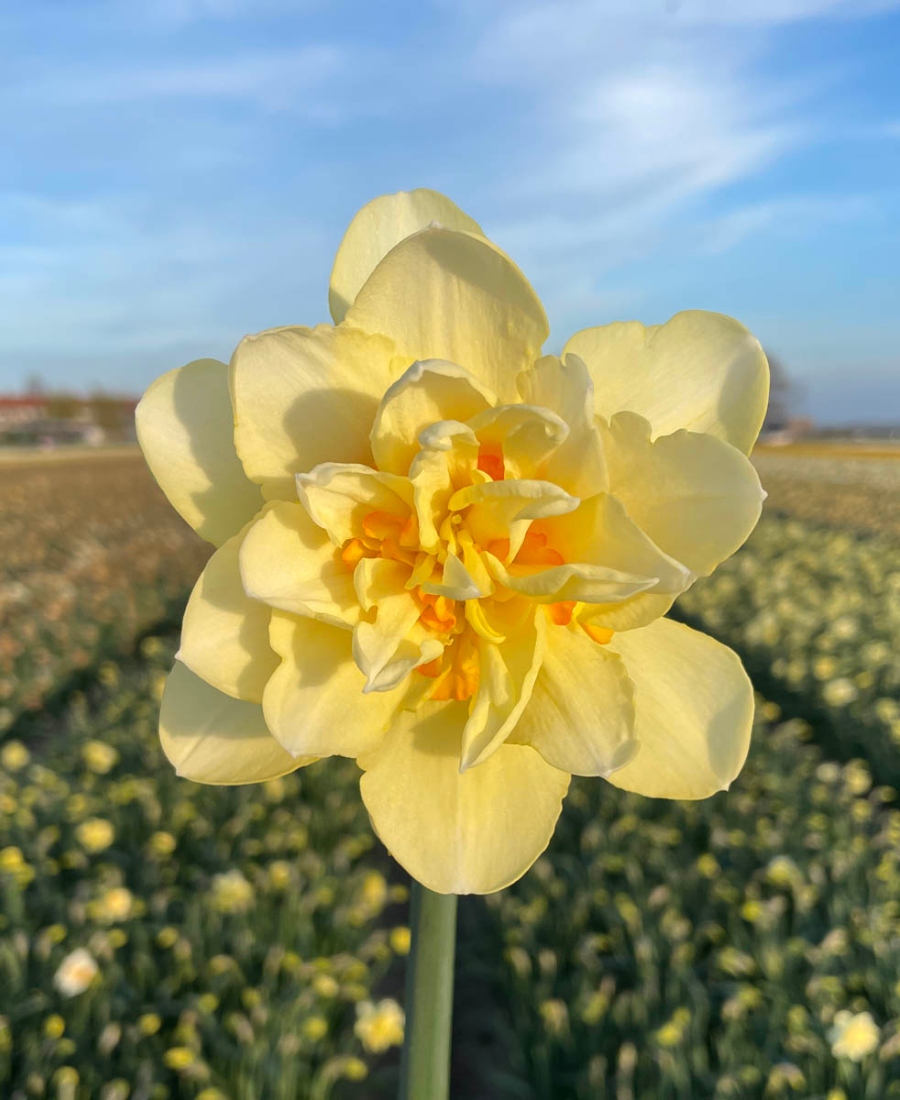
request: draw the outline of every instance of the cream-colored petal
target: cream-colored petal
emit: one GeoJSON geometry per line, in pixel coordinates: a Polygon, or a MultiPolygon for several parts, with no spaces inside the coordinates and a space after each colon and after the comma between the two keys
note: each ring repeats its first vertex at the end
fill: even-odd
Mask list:
{"type": "Polygon", "coordinates": [[[601,627],[618,632],[644,627],[668,613],[675,601],[676,594],[657,594],[652,591],[639,593],[624,600],[607,603],[586,603],[579,606],[574,616],[578,622],[596,627],[601,627]]]}
{"type": "Polygon", "coordinates": [[[471,418],[467,423],[488,453],[503,456],[506,477],[513,479],[542,479],[553,482],[553,478],[543,478],[543,471],[548,457],[563,444],[569,432],[568,425],[550,409],[531,405],[517,404],[493,407],[471,418]]]}
{"type": "Polygon", "coordinates": [[[568,563],[534,571],[524,569],[517,571],[516,565],[506,566],[488,551],[483,555],[489,571],[496,582],[539,603],[553,603],[563,601],[582,601],[588,603],[615,603],[646,591],[656,584],[656,578],[648,578],[622,572],[608,567],[588,564],[568,563]]]}
{"type": "Polygon", "coordinates": [[[358,759],[363,770],[361,793],[376,832],[394,858],[419,882],[438,893],[491,893],[510,884],[523,875],[550,842],[570,776],[547,765],[533,748],[503,744],[482,764],[460,775],[459,766],[462,733],[467,717],[467,705],[453,702],[399,713],[379,749],[358,759]]]}
{"type": "Polygon", "coordinates": [[[411,571],[409,566],[397,561],[382,559],[362,559],[355,568],[354,582],[362,610],[375,613],[372,621],[361,620],[353,630],[353,658],[366,677],[365,692],[382,692],[395,689],[414,668],[436,659],[443,651],[443,643],[431,637],[417,623],[422,610],[407,587],[411,571]]]}
{"type": "Polygon", "coordinates": [[[368,435],[382,395],[403,369],[393,361],[394,349],[389,340],[352,329],[322,325],[315,328],[288,327],[269,330],[244,338],[231,360],[231,387],[234,406],[234,440],[248,477],[264,486],[267,498],[296,499],[294,475],[324,462],[372,464],[368,435]]]}
{"type": "Polygon", "coordinates": [[[436,222],[448,228],[484,235],[480,226],[444,195],[424,187],[411,191],[380,196],[363,207],[351,221],[338,250],[331,276],[329,292],[329,308],[335,324],[341,321],[363,285],[379,262],[393,247],[408,236],[436,222]]]}
{"type": "Polygon", "coordinates": [[[608,479],[602,440],[594,421],[594,387],[587,366],[575,355],[567,355],[564,362],[554,356],[544,356],[530,369],[519,375],[518,386],[523,401],[553,410],[569,427],[567,438],[550,454],[539,475],[562,486],[574,495],[586,498],[608,489],[608,479]]]}
{"type": "Polygon", "coordinates": [[[526,600],[512,600],[502,603],[492,602],[481,607],[490,631],[505,638],[499,644],[479,636],[478,643],[480,666],[479,684],[463,734],[460,771],[482,765],[507,740],[528,705],[544,654],[547,625],[546,616],[526,600]]]}
{"type": "Polygon", "coordinates": [[[202,537],[218,546],[235,534],[261,509],[263,501],[259,488],[248,479],[235,450],[232,407],[228,387],[228,366],[215,360],[203,358],[159,377],[147,390],[135,410],[137,437],[151,471],[175,509],[202,537]]]}
{"type": "Polygon", "coordinates": [[[511,479],[500,481],[489,481],[463,487],[451,496],[448,507],[453,511],[467,510],[465,518],[466,527],[477,544],[484,548],[494,541],[508,539],[510,544],[509,558],[515,558],[532,521],[562,514],[575,510],[580,502],[561,488],[549,482],[526,479],[511,479]]]}
{"type": "Polygon", "coordinates": [[[640,746],[636,758],[609,778],[614,785],[645,796],[679,799],[701,799],[727,788],[741,770],[748,751],[754,711],[753,687],[736,653],[706,635],[668,619],[660,619],[646,627],[615,635],[608,647],[621,656],[635,688],[635,734],[640,746]]]}
{"type": "Polygon", "coordinates": [[[566,561],[599,565],[625,573],[655,579],[656,583],[647,591],[655,594],[683,592],[695,578],[688,568],[660,550],[629,516],[621,502],[609,493],[601,493],[580,503],[578,508],[568,513],[536,522],[532,528],[547,535],[549,545],[559,552],[566,561]]]}
{"type": "Polygon", "coordinates": [[[438,422],[451,421],[462,422],[494,404],[494,395],[466,370],[453,363],[440,360],[416,361],[386,392],[376,414],[370,437],[373,456],[377,468],[405,476],[421,448],[419,433],[438,422]]]}
{"type": "Polygon", "coordinates": [[[268,505],[265,513],[249,528],[240,550],[239,563],[244,590],[248,595],[273,607],[290,613],[318,618],[350,630],[359,621],[359,605],[351,573],[341,559],[340,552],[329,539],[326,533],[312,521],[302,504],[278,501],[268,505]]]}
{"type": "Polygon", "coordinates": [[[550,625],[547,630],[547,639],[543,662],[528,705],[513,734],[513,740],[529,744],[551,765],[572,774],[607,777],[634,757],[639,748],[634,736],[634,686],[619,655],[591,640],[581,628],[550,625]]]}
{"type": "Polygon", "coordinates": [[[328,462],[296,477],[297,494],[313,521],[327,533],[334,544],[340,547],[348,538],[363,537],[363,520],[370,512],[382,512],[408,520],[413,504],[413,489],[408,479],[360,465],[335,463],[328,462]]]}
{"type": "Polygon", "coordinates": [[[350,633],[322,622],[275,611],[272,615],[270,633],[271,645],[282,661],[267,684],[263,698],[263,711],[271,733],[290,754],[339,755],[354,757],[379,745],[398,705],[398,698],[384,693],[363,694],[365,679],[352,658],[350,633]]]}
{"type": "Polygon", "coordinates": [[[259,782],[278,777],[312,762],[316,756],[295,757],[285,751],[270,733],[263,718],[262,708],[257,704],[236,700],[218,691],[177,660],[167,679],[162,699],[160,717],[160,735],[163,751],[180,776],[201,783],[225,785],[259,782]]]}
{"type": "Polygon", "coordinates": [[[185,610],[178,659],[216,689],[232,697],[259,703],[266,683],[278,662],[268,642],[270,607],[246,595],[242,584],[239,563],[240,550],[249,527],[222,545],[212,556],[194,587],[185,610]]]}
{"type": "Polygon", "coordinates": [[[629,515],[659,547],[704,576],[742,545],[758,522],[765,494],[753,465],[740,451],[710,435],[681,431],[651,440],[649,421],[633,413],[619,413],[603,428],[613,493],[622,501],[629,515]]]}
{"type": "Polygon", "coordinates": [[[445,359],[463,366],[489,387],[501,401],[516,401],[515,379],[518,373],[532,363],[549,331],[543,307],[525,277],[505,254],[479,235],[432,226],[406,238],[382,259],[369,277],[346,316],[346,322],[368,332],[383,333],[407,359],[445,359]]]}
{"type": "Polygon", "coordinates": [[[451,600],[462,601],[477,599],[485,595],[456,554],[449,552],[443,564],[441,582],[429,581],[422,582],[421,587],[424,592],[438,596],[444,596],[451,600]]]}
{"type": "Polygon", "coordinates": [[[575,353],[586,363],[595,384],[595,412],[608,419],[620,411],[635,411],[650,420],[654,437],[684,429],[711,434],[748,453],[757,438],[765,413],[768,398],[769,376],[767,360],[758,341],[738,321],[724,315],[700,311],[679,312],[665,324],[647,327],[633,321],[583,330],[571,337],[562,354],[575,353]]]}
{"type": "Polygon", "coordinates": [[[478,439],[468,426],[457,421],[439,421],[424,431],[420,435],[421,449],[409,469],[409,478],[414,490],[414,499],[421,547],[430,553],[436,553],[440,545],[439,529],[447,514],[449,502],[458,484],[468,484],[480,473],[477,469],[479,450],[478,439]]]}

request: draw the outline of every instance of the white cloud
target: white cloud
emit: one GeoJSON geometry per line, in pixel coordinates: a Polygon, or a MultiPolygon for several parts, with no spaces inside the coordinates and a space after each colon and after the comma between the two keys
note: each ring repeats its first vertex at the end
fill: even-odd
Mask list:
{"type": "Polygon", "coordinates": [[[815,231],[824,225],[856,220],[876,212],[878,207],[870,195],[846,196],[838,198],[824,198],[814,195],[800,196],[787,199],[763,201],[733,210],[718,218],[708,220],[696,238],[698,249],[709,254],[719,254],[729,250],[755,234],[770,230],[781,238],[794,237],[815,231]]]}
{"type": "Polygon", "coordinates": [[[133,66],[103,70],[95,65],[56,70],[43,77],[31,78],[12,90],[17,97],[32,104],[49,103],[70,106],[87,106],[157,99],[203,99],[221,102],[244,100],[272,109],[298,109],[302,112],[324,111],[328,99],[305,99],[303,93],[313,93],[345,74],[353,63],[348,51],[325,45],[311,45],[297,49],[247,53],[212,60],[206,59],[176,64],[133,66]]]}

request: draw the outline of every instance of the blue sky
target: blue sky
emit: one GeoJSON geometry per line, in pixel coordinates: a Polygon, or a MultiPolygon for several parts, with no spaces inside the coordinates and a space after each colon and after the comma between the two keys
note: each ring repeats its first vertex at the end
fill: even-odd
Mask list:
{"type": "Polygon", "coordinates": [[[576,328],[622,319],[660,322],[681,308],[713,308],[739,317],[783,362],[805,390],[805,408],[822,421],[900,418],[900,0],[422,0],[418,3],[299,0],[23,0],[0,9],[0,390],[15,389],[35,370],[50,384],[139,392],[161,371],[206,354],[226,359],[243,333],[277,325],[327,320],[327,282],[334,251],[355,209],[377,194],[420,185],[442,190],[473,215],[529,276],[549,310],[552,351],[576,328]]]}

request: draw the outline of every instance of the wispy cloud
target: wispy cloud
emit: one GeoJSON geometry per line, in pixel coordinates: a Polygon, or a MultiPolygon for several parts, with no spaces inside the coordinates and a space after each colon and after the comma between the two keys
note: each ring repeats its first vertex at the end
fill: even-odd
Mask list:
{"type": "Polygon", "coordinates": [[[871,155],[889,156],[900,133],[900,103],[879,87],[876,111],[864,103],[865,63],[839,46],[870,15],[900,7],[900,0],[496,0],[428,0],[413,8],[397,0],[376,7],[346,0],[147,0],[90,0],[91,21],[61,9],[49,24],[35,7],[0,16],[12,61],[0,78],[7,109],[0,118],[0,295],[7,380],[43,362],[63,376],[130,378],[140,387],[161,367],[206,352],[225,357],[242,332],[273,324],[322,318],[326,276],[342,225],[372,194],[425,183],[446,191],[474,214],[523,267],[543,296],[557,334],[620,314],[659,319],[670,298],[652,291],[658,271],[670,268],[676,280],[693,279],[702,305],[718,273],[739,271],[760,239],[795,255],[820,251],[823,226],[834,239],[891,219],[885,177],[865,172],[858,141],[871,140],[871,155]]]}
{"type": "Polygon", "coordinates": [[[879,213],[879,205],[872,195],[847,196],[836,199],[826,199],[813,195],[755,203],[732,211],[716,219],[710,219],[697,239],[697,247],[703,252],[714,255],[726,252],[751,237],[773,228],[782,239],[801,237],[829,224],[850,222],[879,213]]]}
{"type": "Polygon", "coordinates": [[[214,59],[190,59],[178,64],[152,64],[102,69],[86,65],[50,72],[41,77],[31,77],[9,91],[14,98],[34,104],[63,105],[69,108],[162,99],[208,100],[223,103],[246,101],[270,109],[322,113],[322,99],[308,99],[308,93],[314,93],[354,70],[350,51],[330,45],[310,45],[299,49],[258,51],[214,59]]]}

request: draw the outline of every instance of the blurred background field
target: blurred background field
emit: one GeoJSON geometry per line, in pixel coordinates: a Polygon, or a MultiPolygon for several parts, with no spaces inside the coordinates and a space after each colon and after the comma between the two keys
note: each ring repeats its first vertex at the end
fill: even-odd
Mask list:
{"type": "MultiPolygon", "coordinates": [[[[355,764],[336,759],[257,788],[205,788],[177,779],[161,755],[154,729],[161,684],[176,647],[179,610],[209,550],[169,509],[136,453],[73,453],[53,461],[28,457],[0,464],[3,572],[0,582],[0,1096],[117,1100],[390,1097],[395,1087],[406,929],[406,880],[374,840],[357,791],[355,764]]],[[[770,494],[763,520],[745,548],[682,598],[674,612],[740,651],[761,694],[751,759],[730,792],[694,805],[640,800],[598,781],[575,780],[553,843],[528,876],[496,896],[463,900],[461,913],[453,1095],[531,1100],[812,1097],[875,1100],[900,1094],[900,566],[896,550],[900,505],[900,456],[829,448],[762,448],[755,458],[770,494]]]]}

